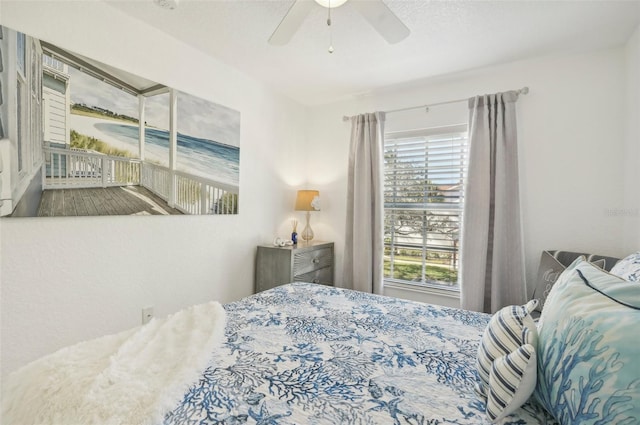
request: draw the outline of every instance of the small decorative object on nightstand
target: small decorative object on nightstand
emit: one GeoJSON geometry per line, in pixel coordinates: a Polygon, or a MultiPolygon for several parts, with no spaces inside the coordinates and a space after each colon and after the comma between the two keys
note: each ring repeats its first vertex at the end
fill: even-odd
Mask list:
{"type": "Polygon", "coordinates": [[[309,282],[332,286],[334,277],[334,243],[315,241],[307,242],[299,241],[297,245],[280,247],[269,245],[258,246],[256,264],[256,292],[260,292],[271,288],[293,282],[309,282]]]}
{"type": "Polygon", "coordinates": [[[292,225],[293,229],[292,230],[291,239],[294,245],[298,244],[297,243],[297,235],[298,237],[297,230],[297,224],[298,224],[297,220],[293,219],[292,221],[292,225]]]}

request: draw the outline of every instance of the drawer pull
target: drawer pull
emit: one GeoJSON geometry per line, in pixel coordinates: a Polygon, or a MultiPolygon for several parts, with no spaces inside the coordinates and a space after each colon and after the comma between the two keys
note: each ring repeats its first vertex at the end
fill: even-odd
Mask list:
{"type": "Polygon", "coordinates": [[[314,278],[312,283],[316,283],[315,284],[319,283],[319,279],[316,278],[315,280],[314,278]]]}
{"type": "Polygon", "coordinates": [[[314,264],[318,264],[320,261],[318,258],[314,258],[312,261],[314,264]]]}

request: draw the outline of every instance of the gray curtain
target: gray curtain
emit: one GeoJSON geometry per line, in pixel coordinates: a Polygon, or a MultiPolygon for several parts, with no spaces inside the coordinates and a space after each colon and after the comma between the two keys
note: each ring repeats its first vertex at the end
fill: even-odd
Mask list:
{"type": "Polygon", "coordinates": [[[492,313],[507,305],[522,304],[526,298],[520,210],[518,168],[516,118],[515,104],[519,93],[510,92],[479,96],[469,99],[469,163],[467,182],[465,190],[461,258],[461,306],[465,309],[492,313]]]}
{"type": "Polygon", "coordinates": [[[347,214],[344,255],[343,286],[361,291],[382,294],[383,278],[383,240],[384,226],[383,179],[384,167],[383,156],[384,112],[361,114],[351,118],[352,129],[348,173],[347,214]]]}

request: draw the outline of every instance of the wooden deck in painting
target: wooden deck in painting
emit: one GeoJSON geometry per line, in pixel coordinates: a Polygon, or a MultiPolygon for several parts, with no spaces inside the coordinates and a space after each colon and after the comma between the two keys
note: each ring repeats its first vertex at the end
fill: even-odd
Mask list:
{"type": "Polygon", "coordinates": [[[109,215],[182,215],[181,211],[169,207],[165,201],[142,186],[128,186],[126,187],[68,189],[52,189],[43,191],[37,216],[86,216],[109,215]]]}

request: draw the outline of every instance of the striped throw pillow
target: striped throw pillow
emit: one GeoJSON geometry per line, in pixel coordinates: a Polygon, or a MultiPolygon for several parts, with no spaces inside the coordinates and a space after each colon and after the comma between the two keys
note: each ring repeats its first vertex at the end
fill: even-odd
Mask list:
{"type": "Polygon", "coordinates": [[[537,379],[537,360],[535,348],[530,344],[525,344],[506,356],[500,357],[493,362],[489,381],[489,388],[486,409],[486,413],[493,424],[501,420],[524,404],[531,396],[535,390],[537,379]]]}
{"type": "Polygon", "coordinates": [[[483,334],[478,350],[476,365],[479,379],[475,390],[483,401],[487,399],[490,375],[493,362],[498,358],[509,354],[526,344],[537,346],[537,328],[530,314],[538,304],[538,300],[533,300],[522,306],[509,306],[505,307],[493,315],[483,334]]]}

